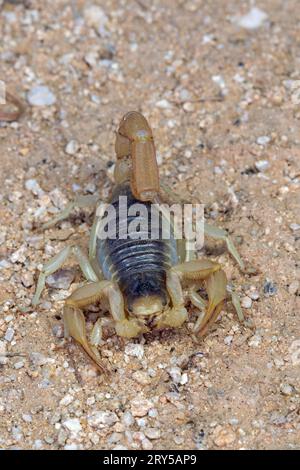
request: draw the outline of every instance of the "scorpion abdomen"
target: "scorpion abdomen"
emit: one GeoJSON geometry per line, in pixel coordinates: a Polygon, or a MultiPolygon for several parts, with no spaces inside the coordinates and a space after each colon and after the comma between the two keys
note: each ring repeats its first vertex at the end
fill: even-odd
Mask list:
{"type": "Polygon", "coordinates": [[[129,184],[126,183],[117,187],[112,197],[111,203],[114,207],[116,212],[116,232],[114,238],[97,239],[97,257],[105,278],[110,279],[118,283],[128,305],[134,300],[141,297],[158,296],[164,301],[166,300],[166,272],[170,267],[178,262],[176,248],[176,242],[172,235],[169,239],[162,237],[161,222],[161,213],[156,222],[158,231],[156,237],[152,240],[154,225],[150,202],[141,202],[134,197],[129,184]],[[139,224],[140,230],[136,232],[143,238],[132,238],[131,223],[139,224]],[[120,212],[120,196],[126,196],[127,210],[120,212]],[[144,209],[141,213],[131,215],[134,204],[142,205],[144,209]],[[127,229],[127,237],[121,236],[121,230],[127,229]],[[143,227],[148,227],[143,232],[143,227]]]}

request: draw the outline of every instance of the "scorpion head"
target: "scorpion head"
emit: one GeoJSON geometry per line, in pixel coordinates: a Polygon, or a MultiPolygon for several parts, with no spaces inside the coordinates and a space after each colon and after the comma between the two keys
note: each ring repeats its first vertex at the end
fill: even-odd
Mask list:
{"type": "Polygon", "coordinates": [[[140,317],[147,317],[159,314],[164,311],[168,303],[168,297],[165,288],[165,284],[156,273],[150,273],[141,273],[135,276],[134,281],[130,283],[130,288],[125,293],[126,303],[128,312],[133,316],[140,317]]]}

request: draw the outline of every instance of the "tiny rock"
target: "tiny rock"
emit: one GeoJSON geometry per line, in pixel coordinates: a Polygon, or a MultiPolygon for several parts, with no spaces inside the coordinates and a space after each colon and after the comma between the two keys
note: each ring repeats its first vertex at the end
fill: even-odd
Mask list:
{"type": "Polygon", "coordinates": [[[48,363],[49,361],[49,359],[40,353],[36,352],[30,352],[29,356],[30,360],[34,366],[42,366],[48,363]]]}
{"type": "Polygon", "coordinates": [[[104,11],[100,6],[96,5],[90,5],[85,8],[83,14],[84,14],[84,18],[88,26],[95,27],[95,28],[104,27],[108,20],[107,16],[104,11]]]}
{"type": "Polygon", "coordinates": [[[224,428],[217,427],[214,433],[213,438],[214,443],[219,447],[226,447],[231,444],[235,441],[236,437],[235,433],[228,427],[224,427],[224,428]]]}
{"type": "Polygon", "coordinates": [[[171,103],[165,99],[163,99],[156,102],[156,107],[158,107],[160,109],[166,109],[171,108],[171,103]]]}
{"type": "Polygon", "coordinates": [[[11,342],[14,336],[15,331],[13,330],[15,329],[8,327],[10,328],[7,328],[4,338],[7,342],[11,342]]]}
{"type": "Polygon", "coordinates": [[[255,161],[255,166],[258,171],[262,172],[269,168],[269,162],[266,160],[260,160],[256,162],[255,161]]]}
{"type": "Polygon", "coordinates": [[[66,420],[62,423],[64,427],[70,431],[72,433],[76,434],[81,431],[82,428],[80,422],[78,418],[71,418],[66,420]]]}
{"type": "Polygon", "coordinates": [[[146,438],[142,440],[142,449],[145,450],[151,450],[153,449],[153,445],[149,439],[146,438]]]}
{"type": "Polygon", "coordinates": [[[32,286],[34,283],[33,275],[30,273],[24,273],[26,274],[22,275],[21,281],[24,287],[28,288],[32,286]]]}
{"type": "Polygon", "coordinates": [[[167,370],[167,371],[170,376],[175,383],[180,383],[181,379],[181,369],[178,367],[175,366],[168,369],[167,370]]]}
{"type": "Polygon", "coordinates": [[[273,282],[267,279],[264,284],[263,289],[265,295],[268,296],[272,296],[276,294],[277,292],[277,288],[273,282]]]}
{"type": "Polygon", "coordinates": [[[141,360],[144,354],[144,349],[143,345],[139,344],[130,343],[126,345],[125,350],[125,354],[129,355],[130,356],[136,357],[141,360]]]}
{"type": "Polygon", "coordinates": [[[52,93],[48,87],[44,86],[37,86],[35,87],[34,87],[29,91],[27,95],[27,99],[30,105],[33,106],[48,106],[52,105],[56,102],[56,98],[54,94],[52,93]]]}
{"type": "Polygon", "coordinates": [[[2,356],[6,354],[7,346],[5,342],[4,341],[0,341],[0,357],[2,354],[2,356]]]}
{"type": "Polygon", "coordinates": [[[250,297],[246,296],[241,299],[241,303],[242,307],[247,309],[251,308],[252,304],[252,301],[250,297]]]}
{"type": "Polygon", "coordinates": [[[290,227],[292,231],[296,231],[300,230],[300,224],[296,223],[292,223],[291,222],[290,227]]]}
{"type": "Polygon", "coordinates": [[[224,338],[224,343],[228,346],[232,343],[233,337],[232,335],[229,335],[224,338]]]}
{"type": "Polygon", "coordinates": [[[122,417],[122,421],[126,428],[134,424],[134,419],[131,412],[127,410],[128,411],[125,411],[122,417]]]}
{"type": "Polygon", "coordinates": [[[156,428],[147,428],[144,430],[144,434],[145,434],[147,438],[152,439],[159,439],[161,435],[161,433],[160,429],[156,428]]]}
{"type": "Polygon", "coordinates": [[[258,347],[260,345],[261,341],[261,336],[259,335],[255,335],[253,336],[252,336],[248,343],[250,347],[258,347]]]}
{"type": "Polygon", "coordinates": [[[142,371],[137,371],[132,374],[132,378],[138,383],[142,385],[146,385],[150,383],[151,381],[149,376],[146,372],[142,371]]]}
{"type": "Polygon", "coordinates": [[[90,414],[87,419],[90,426],[91,426],[95,428],[102,428],[111,426],[116,423],[118,419],[117,415],[113,412],[107,411],[97,411],[90,414]]]}
{"type": "Polygon", "coordinates": [[[75,443],[70,443],[72,444],[67,444],[64,446],[64,450],[78,450],[78,445],[75,443]]]}
{"type": "Polygon", "coordinates": [[[287,383],[283,383],[282,385],[281,383],[280,389],[282,394],[288,396],[292,395],[294,392],[294,387],[287,383]]]}
{"type": "Polygon", "coordinates": [[[62,406],[68,406],[74,399],[74,397],[72,395],[68,394],[66,395],[60,400],[59,404],[62,406]]]}
{"type": "Polygon", "coordinates": [[[149,400],[140,398],[137,398],[132,400],[131,405],[131,409],[133,416],[137,417],[141,417],[145,416],[153,405],[152,404],[149,400]]]}
{"type": "Polygon", "coordinates": [[[69,154],[70,155],[75,155],[77,152],[79,148],[79,146],[76,140],[70,140],[67,144],[65,148],[65,153],[69,154]]]}
{"type": "Polygon", "coordinates": [[[25,182],[25,188],[30,191],[35,195],[40,196],[44,195],[44,191],[41,188],[38,182],[34,179],[30,179],[25,182]]]}
{"type": "Polygon", "coordinates": [[[243,28],[251,30],[252,29],[256,29],[260,27],[268,17],[268,15],[263,11],[256,7],[254,7],[245,15],[241,16],[237,18],[235,18],[235,23],[236,21],[237,25],[243,28]]]}
{"type": "Polygon", "coordinates": [[[75,275],[74,271],[70,269],[60,269],[60,270],[47,277],[46,282],[47,285],[53,288],[67,290],[70,286],[74,279],[75,275]]]}
{"type": "Polygon", "coordinates": [[[298,280],[295,280],[291,282],[288,288],[288,292],[292,295],[298,294],[297,293],[299,289],[300,284],[298,280]]]}
{"type": "Polygon", "coordinates": [[[271,139],[269,136],[262,136],[258,137],[256,141],[257,143],[257,144],[261,145],[265,145],[269,143],[271,139]]]}
{"type": "Polygon", "coordinates": [[[260,295],[258,291],[250,291],[249,293],[248,291],[248,295],[253,301],[257,301],[260,297],[260,295]]]}
{"type": "Polygon", "coordinates": [[[25,365],[24,361],[19,361],[15,363],[14,366],[15,369],[18,370],[24,367],[24,363],[25,365]]]}

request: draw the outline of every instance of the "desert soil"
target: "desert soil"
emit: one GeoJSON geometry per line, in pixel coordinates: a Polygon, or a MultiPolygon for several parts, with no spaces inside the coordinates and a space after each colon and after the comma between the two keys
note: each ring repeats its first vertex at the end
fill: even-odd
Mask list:
{"type": "MultiPolygon", "coordinates": [[[[234,1],[216,0],[95,1],[0,1],[0,77],[9,90],[24,100],[26,113],[18,122],[0,124],[1,188],[0,235],[0,448],[16,449],[300,449],[299,393],[300,389],[299,254],[300,232],[300,10],[298,0],[234,1]],[[75,261],[71,259],[45,289],[39,307],[30,307],[36,280],[43,263],[68,244],[78,243],[86,250],[93,211],[80,209],[57,227],[41,232],[39,228],[78,194],[98,194],[104,201],[113,186],[114,132],[123,114],[132,108],[143,112],[153,128],[162,178],[185,200],[205,203],[207,221],[229,231],[248,267],[256,268],[255,275],[242,274],[222,244],[207,239],[207,247],[198,254],[220,260],[243,302],[245,315],[254,322],[254,329],[240,324],[229,302],[219,320],[202,341],[195,343],[190,334],[194,315],[190,307],[190,321],[184,328],[130,341],[120,341],[109,328],[100,351],[111,374],[102,377],[77,346],[63,342],[62,302],[83,280],[75,261]],[[249,23],[240,19],[256,6],[249,23]],[[43,97],[36,96],[37,86],[45,86],[43,97]]],[[[87,311],[88,329],[100,313],[97,304],[87,311]]]]}

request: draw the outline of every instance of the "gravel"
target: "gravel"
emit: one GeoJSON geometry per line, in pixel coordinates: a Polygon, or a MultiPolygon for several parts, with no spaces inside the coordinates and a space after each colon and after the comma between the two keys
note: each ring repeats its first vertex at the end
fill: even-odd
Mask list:
{"type": "Polygon", "coordinates": [[[103,449],[156,450],[183,449],[298,449],[300,441],[298,419],[300,346],[298,321],[299,301],[299,154],[298,57],[299,25],[296,0],[281,3],[268,0],[246,6],[232,0],[216,2],[135,2],[134,12],[129,2],[96,1],[70,2],[46,1],[42,9],[36,0],[25,2],[2,2],[0,28],[0,75],[12,93],[16,92],[26,105],[24,117],[13,123],[0,121],[1,172],[0,211],[0,413],[2,420],[0,449],[86,450],[103,449]],[[84,308],[88,337],[95,319],[101,316],[103,323],[103,343],[99,351],[110,373],[102,376],[77,345],[63,338],[63,300],[85,281],[73,256],[63,266],[74,273],[65,279],[62,269],[45,289],[39,306],[30,305],[41,266],[67,245],[78,244],[87,254],[89,233],[93,218],[92,208],[81,208],[56,226],[42,231],[41,225],[55,216],[77,194],[97,194],[105,202],[113,186],[115,130],[122,115],[131,109],[142,110],[152,126],[162,182],[166,182],[179,197],[191,203],[204,203],[208,222],[227,230],[246,264],[246,274],[240,271],[223,243],[208,238],[199,255],[219,261],[239,296],[250,308],[241,307],[253,328],[240,323],[229,300],[224,306],[222,314],[200,342],[190,334],[197,317],[197,309],[188,304],[189,320],[181,329],[156,331],[132,340],[117,338],[105,301],[84,308]]]}

